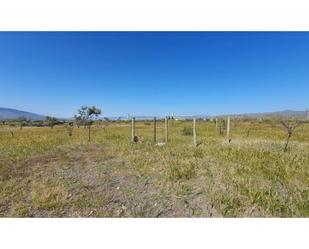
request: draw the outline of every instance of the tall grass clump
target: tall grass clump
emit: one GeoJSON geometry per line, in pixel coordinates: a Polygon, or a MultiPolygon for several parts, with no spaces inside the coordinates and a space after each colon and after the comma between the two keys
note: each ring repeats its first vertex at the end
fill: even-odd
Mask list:
{"type": "Polygon", "coordinates": [[[182,165],[171,165],[168,171],[168,179],[171,181],[188,180],[196,176],[196,167],[194,163],[192,162],[190,162],[190,163],[182,165]]]}
{"type": "Polygon", "coordinates": [[[184,127],[182,130],[182,135],[187,136],[192,136],[193,134],[193,132],[192,127],[184,127]]]}

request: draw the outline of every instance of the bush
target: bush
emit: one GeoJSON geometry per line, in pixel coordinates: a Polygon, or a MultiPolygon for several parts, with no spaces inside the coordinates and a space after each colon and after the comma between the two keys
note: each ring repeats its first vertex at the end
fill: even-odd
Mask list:
{"type": "Polygon", "coordinates": [[[193,135],[193,131],[191,127],[184,127],[182,131],[182,134],[186,136],[192,136],[193,135]]]}
{"type": "Polygon", "coordinates": [[[196,168],[194,164],[192,163],[188,164],[190,165],[185,165],[181,166],[177,165],[178,166],[171,166],[169,170],[168,175],[169,180],[173,181],[177,181],[183,179],[188,180],[196,176],[196,168]]]}

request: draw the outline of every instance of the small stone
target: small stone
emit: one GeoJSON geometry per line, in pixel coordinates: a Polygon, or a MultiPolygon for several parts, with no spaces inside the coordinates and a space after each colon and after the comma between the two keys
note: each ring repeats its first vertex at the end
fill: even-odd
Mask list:
{"type": "Polygon", "coordinates": [[[160,142],[155,145],[157,146],[163,146],[167,143],[160,142]]]}

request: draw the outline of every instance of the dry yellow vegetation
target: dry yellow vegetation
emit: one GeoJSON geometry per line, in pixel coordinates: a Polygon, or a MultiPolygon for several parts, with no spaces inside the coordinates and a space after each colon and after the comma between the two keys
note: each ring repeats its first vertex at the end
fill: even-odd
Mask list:
{"type": "MultiPolygon", "coordinates": [[[[298,127],[292,137],[288,152],[282,152],[287,133],[278,122],[260,122],[256,121],[249,122],[239,121],[231,125],[231,143],[227,144],[225,136],[217,133],[214,122],[197,121],[197,133],[198,147],[193,146],[191,131],[192,121],[171,121],[169,127],[169,144],[162,146],[153,146],[152,122],[136,121],[137,134],[139,143],[131,144],[131,130],[129,122],[113,122],[94,125],[92,129],[92,143],[87,142],[87,129],[74,127],[72,136],[68,136],[65,126],[56,126],[52,129],[45,127],[25,127],[21,130],[7,126],[0,126],[0,216],[5,217],[309,217],[309,124],[304,124],[298,127]]],[[[164,122],[157,121],[157,142],[164,141],[164,122]]]]}

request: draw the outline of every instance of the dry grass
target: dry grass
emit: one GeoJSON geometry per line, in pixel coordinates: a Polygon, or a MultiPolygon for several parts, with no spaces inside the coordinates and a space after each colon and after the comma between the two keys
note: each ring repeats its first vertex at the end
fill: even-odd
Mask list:
{"type": "MultiPolygon", "coordinates": [[[[130,144],[130,124],[125,122],[111,123],[103,128],[94,125],[92,143],[87,143],[87,129],[74,127],[73,137],[69,137],[64,126],[58,126],[53,129],[47,128],[33,128],[15,129],[13,138],[8,127],[0,127],[0,215],[6,217],[167,217],[309,217],[309,125],[305,124],[295,131],[288,153],[283,153],[283,146],[286,135],[281,126],[273,123],[258,123],[238,122],[236,126],[232,125],[232,142],[228,145],[224,137],[217,134],[214,123],[197,121],[197,135],[202,144],[198,147],[193,146],[192,137],[183,133],[184,127],[191,127],[191,122],[175,121],[170,127],[170,142],[164,146],[154,146],[152,142],[152,126],[147,122],[137,122],[136,126],[140,143],[130,144]]],[[[164,141],[164,123],[158,120],[157,141],[164,141]]]]}

